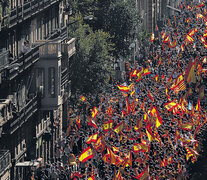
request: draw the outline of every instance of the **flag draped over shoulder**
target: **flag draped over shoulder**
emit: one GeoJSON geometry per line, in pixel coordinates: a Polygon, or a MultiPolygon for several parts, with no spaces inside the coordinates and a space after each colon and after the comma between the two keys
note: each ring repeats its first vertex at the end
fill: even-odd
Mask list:
{"type": "Polygon", "coordinates": [[[87,148],[83,151],[79,157],[79,161],[83,163],[92,158],[93,158],[93,153],[91,148],[89,147],[87,148]]]}

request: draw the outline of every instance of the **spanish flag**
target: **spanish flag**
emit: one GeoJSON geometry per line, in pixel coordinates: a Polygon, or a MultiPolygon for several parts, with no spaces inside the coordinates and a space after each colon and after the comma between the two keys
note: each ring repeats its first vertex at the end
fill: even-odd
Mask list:
{"type": "Polygon", "coordinates": [[[86,143],[89,144],[92,142],[96,142],[97,140],[98,133],[94,133],[96,134],[92,134],[91,137],[90,135],[86,143]]]}
{"type": "Polygon", "coordinates": [[[103,128],[106,133],[109,129],[112,129],[113,124],[113,120],[109,120],[108,122],[104,123],[103,124],[103,128]]]}
{"type": "Polygon", "coordinates": [[[97,129],[98,128],[95,122],[91,119],[89,119],[88,124],[90,126],[92,126],[97,129]]]}
{"type": "Polygon", "coordinates": [[[156,75],[152,78],[157,82],[158,80],[158,75],[156,75]]]}
{"type": "Polygon", "coordinates": [[[112,146],[112,149],[114,153],[118,153],[120,151],[119,148],[119,147],[112,146]]]}
{"type": "Polygon", "coordinates": [[[117,84],[117,88],[118,87],[120,91],[125,92],[129,92],[130,88],[131,87],[126,86],[122,86],[117,84]]]}
{"type": "Polygon", "coordinates": [[[164,38],[163,43],[165,43],[163,44],[168,43],[169,39],[169,35],[168,35],[164,38]]]}
{"type": "Polygon", "coordinates": [[[81,96],[80,99],[83,103],[84,102],[86,101],[86,98],[83,96],[81,96]]]}
{"type": "Polygon", "coordinates": [[[186,146],[185,147],[187,152],[186,155],[186,160],[188,161],[191,156],[192,158],[192,162],[194,163],[196,159],[196,156],[200,155],[197,153],[198,152],[186,146]]]}
{"type": "Polygon", "coordinates": [[[184,130],[191,131],[193,126],[193,124],[191,123],[185,123],[187,124],[183,124],[179,127],[184,130]]]}
{"type": "Polygon", "coordinates": [[[102,141],[102,137],[100,136],[97,140],[94,145],[94,147],[96,151],[103,145],[102,141]]]}
{"type": "Polygon", "coordinates": [[[196,111],[200,111],[201,110],[200,103],[200,99],[198,99],[196,107],[196,111]]]}
{"type": "Polygon", "coordinates": [[[182,43],[181,47],[181,50],[184,51],[184,45],[182,43]]]}
{"type": "Polygon", "coordinates": [[[117,134],[123,130],[124,124],[123,126],[123,121],[117,125],[114,129],[114,130],[117,134]]]}
{"type": "Polygon", "coordinates": [[[195,35],[195,33],[199,30],[196,28],[194,29],[193,29],[190,31],[189,31],[188,35],[191,37],[195,35]]]}
{"type": "Polygon", "coordinates": [[[79,130],[81,128],[80,119],[79,115],[78,117],[77,115],[76,122],[77,123],[79,130]]]}
{"type": "Polygon", "coordinates": [[[148,179],[149,175],[149,164],[139,175],[135,177],[134,175],[133,177],[139,180],[144,180],[148,179]]]}
{"type": "Polygon", "coordinates": [[[112,108],[110,103],[108,110],[107,108],[106,115],[107,113],[110,117],[112,114],[112,108]]]}
{"type": "Polygon", "coordinates": [[[162,38],[163,39],[164,39],[166,34],[164,33],[166,32],[161,32],[162,38]]]}
{"type": "Polygon", "coordinates": [[[204,7],[205,5],[203,0],[198,6],[199,7],[204,7]]]}
{"type": "Polygon", "coordinates": [[[152,100],[150,101],[154,102],[154,98],[149,89],[148,93],[148,97],[152,100]]]}
{"type": "Polygon", "coordinates": [[[202,36],[201,35],[200,39],[205,45],[206,43],[206,41],[204,37],[202,36]]]}
{"type": "Polygon", "coordinates": [[[160,116],[158,111],[156,107],[155,107],[151,110],[150,114],[154,117],[156,118],[156,125],[157,129],[161,124],[162,126],[162,118],[160,116]]]}
{"type": "Polygon", "coordinates": [[[187,41],[191,43],[195,40],[191,37],[192,36],[187,35],[186,38],[187,41]]]}
{"type": "Polygon", "coordinates": [[[192,59],[191,59],[187,67],[185,75],[185,80],[187,83],[191,83],[190,82],[196,83],[195,70],[194,72],[195,66],[195,61],[194,63],[192,59]]]}
{"type": "Polygon", "coordinates": [[[150,69],[150,67],[148,67],[144,69],[144,73],[143,76],[150,74],[151,74],[150,69]]]}
{"type": "Polygon", "coordinates": [[[95,180],[95,177],[89,177],[88,180],[95,180]]]}
{"type": "Polygon", "coordinates": [[[148,124],[146,127],[146,133],[148,137],[150,143],[154,138],[154,136],[148,124]]]}
{"type": "Polygon", "coordinates": [[[94,106],[92,113],[92,117],[95,119],[98,113],[98,109],[94,106]]]}
{"type": "Polygon", "coordinates": [[[155,34],[153,33],[152,33],[150,41],[153,43],[153,42],[155,38],[155,34]]]}
{"type": "Polygon", "coordinates": [[[190,23],[191,22],[191,18],[189,18],[185,20],[187,21],[185,22],[190,23]]]}
{"type": "Polygon", "coordinates": [[[193,9],[188,5],[187,4],[187,9],[189,10],[193,9]]]}
{"type": "Polygon", "coordinates": [[[79,161],[83,163],[92,158],[93,158],[93,153],[91,148],[89,147],[85,149],[78,158],[79,158],[79,161]]]}
{"type": "Polygon", "coordinates": [[[137,82],[141,80],[143,75],[143,67],[140,69],[139,70],[137,74],[137,78],[138,76],[137,81],[137,82]]]}
{"type": "Polygon", "coordinates": [[[202,61],[202,63],[205,63],[203,64],[207,63],[207,59],[206,56],[205,56],[202,61]]]}
{"type": "Polygon", "coordinates": [[[199,18],[203,18],[205,17],[201,14],[197,14],[196,17],[197,21],[199,18]]]}

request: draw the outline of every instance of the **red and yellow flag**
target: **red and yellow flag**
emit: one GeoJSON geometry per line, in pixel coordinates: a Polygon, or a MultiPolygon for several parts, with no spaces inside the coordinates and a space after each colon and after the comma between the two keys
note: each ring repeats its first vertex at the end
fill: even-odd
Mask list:
{"type": "Polygon", "coordinates": [[[201,110],[200,103],[200,99],[198,99],[196,107],[196,111],[200,111],[201,110]]]}
{"type": "Polygon", "coordinates": [[[118,87],[120,91],[125,92],[129,92],[130,88],[129,86],[122,86],[117,84],[117,88],[118,87]]]}
{"type": "Polygon", "coordinates": [[[164,38],[163,43],[165,43],[163,44],[168,43],[169,39],[169,35],[168,35],[164,38]]]}
{"type": "Polygon", "coordinates": [[[109,120],[108,122],[104,123],[103,124],[103,128],[105,132],[106,132],[111,129],[112,129],[113,124],[113,120],[109,120]]]}
{"type": "Polygon", "coordinates": [[[148,124],[146,127],[146,133],[148,137],[150,143],[154,138],[154,136],[152,132],[150,127],[149,126],[148,124]]]}
{"type": "Polygon", "coordinates": [[[184,130],[191,131],[193,126],[193,124],[191,123],[185,123],[187,124],[183,124],[179,127],[184,130]]]}
{"type": "Polygon", "coordinates": [[[97,107],[94,106],[93,110],[92,111],[92,117],[95,119],[98,113],[98,111],[97,107]]]}
{"type": "Polygon", "coordinates": [[[83,103],[84,102],[86,101],[86,98],[83,96],[81,96],[80,99],[83,103]]]}
{"type": "Polygon", "coordinates": [[[195,66],[195,61],[194,63],[192,59],[191,59],[187,67],[185,75],[185,80],[187,83],[191,83],[190,82],[196,83],[195,70],[194,72],[195,66]]]}
{"type": "Polygon", "coordinates": [[[78,115],[76,119],[76,125],[77,123],[79,130],[81,128],[80,119],[80,117],[78,115]]]}
{"type": "Polygon", "coordinates": [[[79,158],[79,161],[83,163],[92,158],[93,158],[93,153],[91,148],[89,147],[85,149],[78,158],[79,158]]]}
{"type": "Polygon", "coordinates": [[[124,124],[123,126],[123,121],[117,125],[114,129],[114,130],[117,134],[123,130],[124,124]]]}
{"type": "Polygon", "coordinates": [[[133,177],[139,180],[144,180],[148,178],[149,176],[149,164],[139,175],[135,177],[134,175],[133,177]]]}
{"type": "Polygon", "coordinates": [[[91,137],[90,135],[86,143],[89,144],[92,142],[96,142],[97,141],[98,133],[94,133],[96,134],[92,134],[91,137]]]}
{"type": "Polygon", "coordinates": [[[151,74],[150,67],[148,67],[144,69],[144,73],[143,76],[150,74],[151,74]]]}
{"type": "Polygon", "coordinates": [[[186,89],[185,83],[183,77],[181,73],[171,87],[171,90],[173,90],[177,92],[181,91],[186,89]]]}
{"type": "Polygon", "coordinates": [[[186,38],[186,40],[190,43],[192,43],[194,40],[191,36],[187,35],[186,38]]]}
{"type": "Polygon", "coordinates": [[[153,42],[155,38],[155,34],[153,32],[150,39],[151,42],[153,42]]]}

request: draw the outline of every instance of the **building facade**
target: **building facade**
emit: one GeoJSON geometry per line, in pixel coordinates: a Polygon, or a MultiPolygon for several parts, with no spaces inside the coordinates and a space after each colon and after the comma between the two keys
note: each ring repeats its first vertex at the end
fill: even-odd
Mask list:
{"type": "Polygon", "coordinates": [[[69,61],[75,52],[75,38],[68,38],[68,32],[67,21],[70,14],[70,0],[11,0],[9,5],[0,4],[0,179],[27,179],[31,177],[32,172],[46,162],[52,162],[56,161],[56,143],[62,134],[63,125],[67,119],[67,101],[70,95],[70,83],[68,79],[69,69],[69,61]]]}
{"type": "Polygon", "coordinates": [[[156,26],[160,27],[164,24],[163,23],[168,17],[173,15],[175,11],[179,10],[178,7],[181,0],[136,0],[138,9],[139,9],[141,16],[144,29],[145,29],[150,33],[154,31],[156,27],[156,26]]]}

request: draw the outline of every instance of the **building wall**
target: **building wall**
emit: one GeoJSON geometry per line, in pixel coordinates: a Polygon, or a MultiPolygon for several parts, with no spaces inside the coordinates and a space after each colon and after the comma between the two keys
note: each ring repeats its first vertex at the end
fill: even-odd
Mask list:
{"type": "Polygon", "coordinates": [[[164,23],[161,22],[163,21],[170,16],[174,14],[174,11],[166,7],[169,5],[177,8],[180,1],[181,0],[143,0],[137,0],[137,5],[141,15],[144,28],[145,29],[150,33],[154,31],[157,25],[158,27],[160,26],[164,23]]]}
{"type": "MultiPolygon", "coordinates": [[[[56,1],[50,0],[49,8],[34,13],[37,13],[26,20],[22,16],[21,22],[18,23],[11,28],[9,26],[0,29],[0,54],[2,49],[10,52],[11,59],[9,63],[13,64],[14,60],[18,66],[16,70],[4,68],[0,70],[0,76],[2,77],[2,74],[10,74],[14,71],[15,76],[10,79],[7,78],[11,76],[1,78],[0,85],[0,99],[6,99],[10,98],[12,102],[12,117],[8,121],[0,122],[0,149],[8,149],[11,154],[12,163],[11,174],[11,179],[17,179],[20,177],[23,179],[27,179],[24,175],[26,169],[22,168],[16,167],[17,162],[31,161],[35,159],[43,158],[43,162],[53,162],[55,159],[55,142],[62,136],[62,126],[63,116],[67,119],[67,106],[63,109],[63,105],[62,98],[65,94],[64,86],[61,85],[62,75],[61,76],[63,58],[60,51],[58,57],[51,61],[50,58],[42,59],[39,57],[40,51],[38,48],[38,60],[28,68],[23,65],[35,54],[32,54],[26,59],[20,61],[21,57],[30,52],[37,46],[37,41],[49,39],[54,39],[61,36],[60,31],[66,24],[65,15],[63,14],[64,2],[70,2],[68,1],[56,1]],[[41,80],[37,76],[36,68],[45,68],[47,66],[47,71],[49,67],[55,67],[56,71],[55,86],[58,97],[58,101],[52,106],[50,105],[51,99],[47,101],[47,109],[42,108],[41,99],[44,100],[44,98],[40,96],[37,87],[41,80]],[[26,40],[29,41],[28,52],[23,55],[21,51],[25,50],[23,45],[26,40]],[[37,100],[29,104],[33,96],[38,96],[37,100]],[[30,109],[32,109],[29,116],[30,109]],[[51,2],[55,2],[52,5],[51,2]],[[5,82],[4,78],[7,79],[5,82]]],[[[19,1],[11,0],[11,4],[12,12],[17,6],[24,5],[24,0],[19,1]]],[[[69,57],[66,52],[64,62],[68,63],[69,57]]],[[[45,81],[49,81],[48,70],[46,75],[45,81]]],[[[25,3],[32,2],[44,2],[42,1],[32,1],[25,1],[25,3]]],[[[0,112],[0,120],[5,119],[0,112]]],[[[48,93],[48,84],[44,88],[48,93]]],[[[66,43],[67,42],[59,42],[60,48],[62,43],[66,43]]],[[[68,69],[68,66],[63,67],[68,69]]],[[[67,105],[67,98],[65,102],[67,105]]]]}

